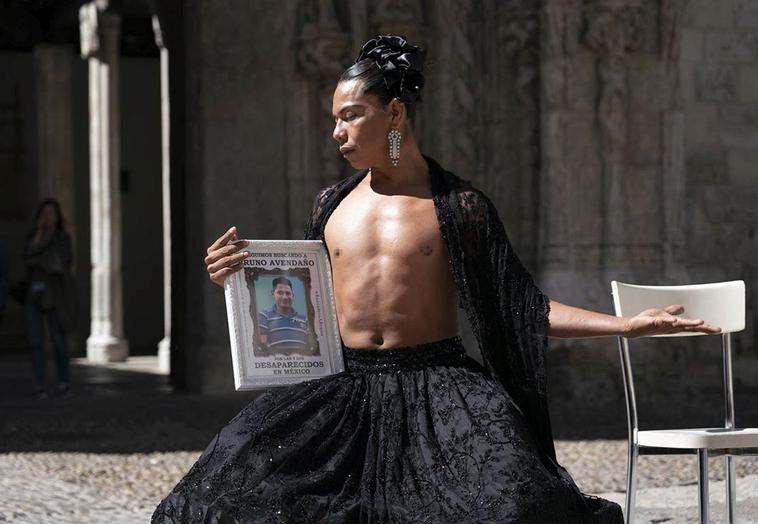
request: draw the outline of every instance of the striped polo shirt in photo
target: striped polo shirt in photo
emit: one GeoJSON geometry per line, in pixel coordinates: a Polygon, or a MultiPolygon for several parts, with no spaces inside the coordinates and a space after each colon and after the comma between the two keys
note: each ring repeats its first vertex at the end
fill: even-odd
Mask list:
{"type": "Polygon", "coordinates": [[[267,344],[272,349],[280,348],[295,349],[305,349],[307,344],[308,336],[308,326],[306,318],[291,308],[289,316],[278,312],[275,305],[270,309],[265,311],[259,312],[259,325],[260,335],[268,335],[267,344]]]}

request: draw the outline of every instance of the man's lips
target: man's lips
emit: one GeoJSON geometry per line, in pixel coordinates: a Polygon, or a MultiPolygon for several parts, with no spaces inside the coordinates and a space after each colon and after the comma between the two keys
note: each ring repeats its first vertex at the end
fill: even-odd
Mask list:
{"type": "Polygon", "coordinates": [[[344,155],[348,154],[354,151],[356,149],[349,147],[340,147],[340,153],[344,155]]]}

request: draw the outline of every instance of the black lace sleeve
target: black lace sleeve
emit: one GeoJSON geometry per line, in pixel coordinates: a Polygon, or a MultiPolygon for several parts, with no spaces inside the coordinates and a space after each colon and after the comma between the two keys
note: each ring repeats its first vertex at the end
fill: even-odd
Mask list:
{"type": "Polygon", "coordinates": [[[453,208],[458,207],[457,232],[461,261],[457,261],[458,253],[451,253],[451,263],[454,273],[458,270],[459,289],[463,288],[461,299],[478,340],[485,364],[491,374],[502,382],[532,425],[545,451],[554,459],[555,454],[547,407],[545,362],[550,302],[537,286],[515,252],[493,203],[481,192],[464,183],[455,192],[453,208]]]}
{"type": "Polygon", "coordinates": [[[311,213],[304,231],[304,239],[313,239],[312,235],[314,232],[315,226],[321,222],[321,218],[325,211],[329,195],[333,188],[333,186],[321,189],[316,195],[311,213]]]}
{"type": "Polygon", "coordinates": [[[546,395],[546,379],[544,358],[547,347],[547,333],[549,326],[549,300],[538,287],[529,272],[521,262],[509,239],[493,204],[487,199],[487,233],[482,247],[490,258],[493,269],[493,275],[497,280],[499,313],[513,331],[518,347],[531,349],[519,354],[525,359],[523,363],[528,375],[534,375],[536,391],[541,395],[546,395]]]}

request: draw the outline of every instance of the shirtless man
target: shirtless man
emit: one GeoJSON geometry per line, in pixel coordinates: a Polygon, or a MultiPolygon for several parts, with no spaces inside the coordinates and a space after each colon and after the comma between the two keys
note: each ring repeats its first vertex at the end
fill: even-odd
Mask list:
{"type": "MultiPolygon", "coordinates": [[[[333,94],[334,138],[343,157],[361,173],[319,196],[308,231],[309,238],[324,238],[331,259],[338,319],[346,372],[266,392],[221,431],[192,470],[157,510],[156,515],[207,515],[220,518],[250,510],[258,519],[262,511],[277,512],[272,521],[301,522],[623,522],[620,507],[608,501],[584,496],[554,456],[543,385],[544,332],[532,322],[526,336],[536,335],[540,342],[518,342],[515,327],[508,323],[513,305],[535,296],[541,301],[530,309],[543,330],[544,297],[531,282],[518,288],[518,296],[506,296],[512,289],[494,289],[493,315],[482,315],[489,304],[472,305],[464,276],[460,298],[470,317],[490,323],[478,325],[481,352],[495,361],[490,374],[467,357],[458,335],[458,290],[447,251],[449,247],[455,271],[483,271],[467,275],[480,286],[496,282],[527,282],[523,267],[489,261],[473,268],[454,249],[460,249],[469,261],[481,251],[451,239],[450,231],[458,227],[493,243],[484,248],[505,249],[507,243],[493,214],[477,221],[442,214],[442,234],[436,210],[448,213],[463,209],[441,201],[448,195],[437,183],[444,176],[455,179],[421,154],[413,134],[412,116],[423,85],[423,52],[397,35],[381,35],[365,43],[355,64],[344,72],[333,94]]],[[[548,335],[558,337],[617,335],[632,337],[679,331],[719,332],[702,321],[678,317],[683,308],[674,305],[623,318],[593,312],[550,301],[548,335]]],[[[225,278],[240,269],[247,254],[234,226],[209,246],[206,263],[211,280],[221,286],[225,278]]]]}
{"type": "MultiPolygon", "coordinates": [[[[339,82],[333,97],[334,137],[343,156],[357,169],[370,169],[366,177],[339,205],[330,218],[325,229],[325,238],[332,264],[338,322],[343,342],[349,347],[390,349],[440,340],[459,334],[456,293],[440,232],[430,188],[428,166],[417,145],[405,105],[395,97],[386,107],[375,96],[362,93],[359,81],[339,82]],[[386,135],[391,128],[399,129],[403,137],[400,164],[392,166],[386,151],[386,135]]],[[[553,337],[571,338],[622,335],[628,338],[681,331],[718,333],[719,329],[700,320],[679,317],[684,308],[677,305],[643,311],[635,317],[617,317],[573,307],[550,300],[549,333],[553,337]]],[[[210,246],[205,260],[211,280],[222,287],[225,278],[242,267],[245,243],[228,244],[237,238],[237,230],[233,226],[210,246]]]]}

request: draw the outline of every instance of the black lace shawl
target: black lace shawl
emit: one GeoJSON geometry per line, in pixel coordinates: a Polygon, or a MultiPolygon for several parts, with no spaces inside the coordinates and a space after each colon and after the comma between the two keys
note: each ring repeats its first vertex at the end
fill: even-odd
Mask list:
{"type": "MultiPolygon", "coordinates": [[[[464,180],[445,170],[433,159],[426,157],[429,167],[432,192],[442,238],[445,245],[460,303],[464,309],[475,334],[487,371],[502,383],[527,420],[543,450],[554,465],[555,453],[547,406],[545,361],[549,308],[549,299],[539,290],[513,250],[494,205],[483,193],[464,180]]],[[[319,192],[305,234],[306,239],[324,239],[325,226],[333,211],[367,174],[367,170],[363,170],[319,192]]]]}

